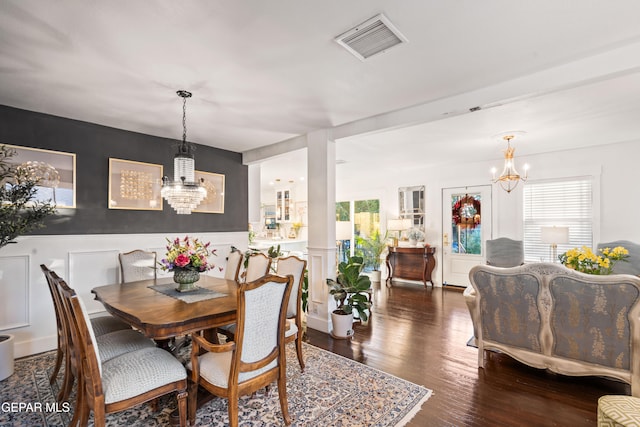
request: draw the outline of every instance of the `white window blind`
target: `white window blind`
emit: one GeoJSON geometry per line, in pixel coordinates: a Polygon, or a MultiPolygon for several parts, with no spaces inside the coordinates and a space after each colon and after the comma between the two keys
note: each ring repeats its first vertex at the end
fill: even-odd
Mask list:
{"type": "Polygon", "coordinates": [[[591,177],[580,177],[546,182],[526,183],[523,190],[524,202],[524,239],[525,261],[532,262],[551,261],[551,254],[549,245],[541,242],[541,227],[550,226],[569,226],[569,244],[558,244],[557,251],[558,256],[571,248],[585,246],[592,247],[593,239],[593,201],[592,190],[593,186],[591,177]]]}

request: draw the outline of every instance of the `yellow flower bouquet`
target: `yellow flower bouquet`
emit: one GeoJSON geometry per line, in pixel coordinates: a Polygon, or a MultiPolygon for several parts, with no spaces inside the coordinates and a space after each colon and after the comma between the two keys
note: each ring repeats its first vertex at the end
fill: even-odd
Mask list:
{"type": "Polygon", "coordinates": [[[600,249],[597,254],[590,248],[584,246],[579,249],[577,248],[571,249],[559,256],[561,263],[567,267],[584,273],[598,275],[606,275],[611,274],[614,265],[619,261],[625,261],[629,254],[628,250],[621,246],[613,248],[606,248],[600,249]]]}

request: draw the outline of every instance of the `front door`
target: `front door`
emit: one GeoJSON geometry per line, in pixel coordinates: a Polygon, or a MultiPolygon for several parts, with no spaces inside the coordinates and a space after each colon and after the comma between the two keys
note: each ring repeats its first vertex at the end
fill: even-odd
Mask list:
{"type": "Polygon", "coordinates": [[[485,263],[484,241],[491,238],[491,185],[442,189],[443,223],[443,269],[443,285],[469,286],[469,271],[473,266],[485,263]]]}

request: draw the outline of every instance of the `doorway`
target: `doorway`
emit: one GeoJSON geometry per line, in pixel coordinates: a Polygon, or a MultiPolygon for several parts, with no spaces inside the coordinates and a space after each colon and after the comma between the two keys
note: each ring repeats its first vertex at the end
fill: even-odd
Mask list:
{"type": "Polygon", "coordinates": [[[443,230],[442,280],[443,286],[450,285],[465,287],[469,285],[469,271],[474,265],[485,264],[484,241],[491,238],[491,185],[469,187],[447,188],[442,190],[443,230]]]}

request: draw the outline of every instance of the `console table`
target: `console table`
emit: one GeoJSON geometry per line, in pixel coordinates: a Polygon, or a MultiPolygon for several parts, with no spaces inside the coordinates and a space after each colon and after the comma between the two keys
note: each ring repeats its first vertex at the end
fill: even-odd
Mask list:
{"type": "Polygon", "coordinates": [[[435,266],[435,248],[428,246],[421,247],[391,246],[388,249],[388,254],[386,260],[386,264],[389,274],[386,280],[387,287],[391,285],[391,281],[395,278],[399,279],[418,280],[422,281],[426,288],[428,282],[433,283],[431,278],[432,272],[435,266]]]}

